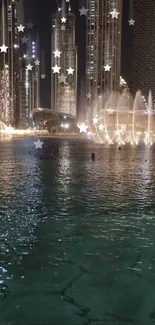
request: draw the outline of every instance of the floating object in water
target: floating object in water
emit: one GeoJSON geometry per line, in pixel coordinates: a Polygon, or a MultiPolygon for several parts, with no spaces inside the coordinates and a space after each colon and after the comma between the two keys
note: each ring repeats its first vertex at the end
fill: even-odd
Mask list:
{"type": "Polygon", "coordinates": [[[119,150],[121,150],[121,147],[119,147],[119,150]]]}
{"type": "Polygon", "coordinates": [[[95,160],[95,153],[92,153],[92,160],[95,160]]]}

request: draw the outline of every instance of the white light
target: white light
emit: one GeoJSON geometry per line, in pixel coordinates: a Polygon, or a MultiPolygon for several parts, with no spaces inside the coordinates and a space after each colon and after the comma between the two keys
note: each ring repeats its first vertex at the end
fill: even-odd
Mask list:
{"type": "Polygon", "coordinates": [[[67,124],[65,124],[65,128],[68,128],[70,126],[67,124]]]}
{"type": "Polygon", "coordinates": [[[28,56],[25,54],[22,56],[25,58],[28,56]]]}
{"type": "Polygon", "coordinates": [[[35,42],[33,40],[32,45],[35,45],[35,42]]]}
{"type": "Polygon", "coordinates": [[[19,45],[15,44],[14,43],[14,48],[19,48],[19,45]]]}
{"type": "Polygon", "coordinates": [[[32,58],[35,58],[35,55],[32,55],[32,58]]]}
{"type": "Polygon", "coordinates": [[[61,123],[61,127],[64,127],[63,123],[62,125],[61,123]]]}
{"type": "Polygon", "coordinates": [[[64,115],[64,119],[66,119],[66,115],[64,115]]]}

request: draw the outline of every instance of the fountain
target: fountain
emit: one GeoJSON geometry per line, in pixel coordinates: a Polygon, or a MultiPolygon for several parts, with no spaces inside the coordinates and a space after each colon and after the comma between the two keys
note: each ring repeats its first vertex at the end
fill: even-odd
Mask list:
{"type": "Polygon", "coordinates": [[[6,136],[10,136],[11,134],[12,127],[11,129],[11,127],[7,127],[7,126],[4,122],[0,121],[0,137],[6,136]]]}
{"type": "Polygon", "coordinates": [[[153,103],[151,90],[149,93],[148,100],[148,105],[146,102],[140,91],[137,91],[134,101],[130,94],[122,94],[113,92],[111,93],[106,92],[102,97],[100,95],[100,105],[98,115],[95,116],[96,112],[96,105],[92,115],[94,116],[93,120],[88,120],[88,129],[84,132],[91,132],[92,138],[96,143],[105,144],[113,144],[117,143],[119,146],[128,143],[132,145],[138,145],[142,141],[147,145],[152,145],[155,141],[155,134],[153,134],[153,129],[155,125],[155,112],[153,109],[153,103]]]}

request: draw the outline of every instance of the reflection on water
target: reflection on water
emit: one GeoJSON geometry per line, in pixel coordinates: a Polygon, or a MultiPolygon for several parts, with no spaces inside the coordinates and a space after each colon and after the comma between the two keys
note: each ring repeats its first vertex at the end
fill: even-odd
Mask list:
{"type": "MultiPolygon", "coordinates": [[[[53,324],[117,324],[153,324],[155,320],[154,298],[154,282],[155,260],[154,254],[155,238],[154,234],[155,224],[155,206],[154,202],[155,184],[155,175],[154,171],[155,153],[154,148],[137,147],[132,149],[128,147],[124,148],[120,151],[115,147],[100,148],[86,142],[70,140],[57,140],[60,147],[59,155],[51,160],[41,159],[35,156],[33,139],[18,139],[0,143],[0,274],[0,321],[21,324],[50,324],[52,318],[53,324]],[[8,293],[5,298],[1,288],[2,280],[8,287],[8,293]],[[91,152],[96,152],[96,161],[91,161],[91,152]]],[[[45,140],[50,144],[55,140],[45,140]]]]}

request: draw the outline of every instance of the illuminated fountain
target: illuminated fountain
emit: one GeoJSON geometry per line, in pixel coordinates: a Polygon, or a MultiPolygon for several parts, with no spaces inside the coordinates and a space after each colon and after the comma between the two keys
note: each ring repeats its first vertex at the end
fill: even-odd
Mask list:
{"type": "Polygon", "coordinates": [[[82,123],[78,125],[80,132],[85,132],[91,134],[92,138],[96,143],[105,144],[114,144],[123,145],[127,143],[134,145],[138,145],[139,142],[143,142],[147,145],[152,145],[155,141],[155,112],[153,109],[153,105],[152,94],[150,90],[148,98],[148,103],[146,103],[144,96],[142,96],[140,91],[138,91],[133,101],[131,95],[122,93],[110,93],[106,92],[103,96],[100,96],[98,106],[98,114],[96,114],[96,106],[92,112],[93,120],[91,116],[86,124],[82,123]]]}

